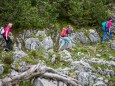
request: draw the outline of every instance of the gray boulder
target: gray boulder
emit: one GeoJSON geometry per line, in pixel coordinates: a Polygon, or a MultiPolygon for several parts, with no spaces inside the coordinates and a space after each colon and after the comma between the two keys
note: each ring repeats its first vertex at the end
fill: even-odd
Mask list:
{"type": "Polygon", "coordinates": [[[110,66],[115,67],[115,62],[113,61],[107,61],[103,59],[97,58],[90,58],[92,59],[88,59],[84,61],[87,62],[90,64],[99,64],[106,65],[110,66]]]}
{"type": "Polygon", "coordinates": [[[28,30],[25,32],[25,36],[26,38],[31,37],[31,32],[32,31],[28,30]]]}
{"type": "Polygon", "coordinates": [[[12,68],[20,72],[24,72],[25,71],[29,68],[29,64],[25,63],[27,62],[22,61],[20,62],[14,61],[12,64],[12,68]]]}
{"type": "Polygon", "coordinates": [[[20,73],[16,72],[18,71],[12,70],[10,75],[13,77],[14,76],[16,76],[20,73]]]}
{"type": "Polygon", "coordinates": [[[27,55],[24,51],[20,50],[21,51],[17,51],[13,52],[13,58],[14,60],[18,60],[22,58],[23,57],[27,56],[27,55]]]}
{"type": "Polygon", "coordinates": [[[107,86],[103,81],[99,81],[94,84],[92,85],[95,86],[107,86]]]}
{"type": "Polygon", "coordinates": [[[56,60],[56,55],[54,53],[52,56],[51,62],[54,63],[56,60]]]}
{"type": "Polygon", "coordinates": [[[3,66],[5,65],[1,64],[0,65],[0,74],[2,74],[4,70],[4,67],[3,66]]]}
{"type": "Polygon", "coordinates": [[[37,37],[42,36],[42,37],[46,37],[46,35],[45,31],[38,31],[36,34],[37,37]]]}
{"type": "Polygon", "coordinates": [[[33,86],[44,86],[41,81],[41,79],[40,81],[37,77],[37,79],[34,79],[33,86]]]}
{"type": "Polygon", "coordinates": [[[111,49],[115,50],[115,42],[113,43],[111,43],[111,49]]]}
{"type": "Polygon", "coordinates": [[[83,86],[87,86],[85,85],[89,86],[92,86],[94,84],[97,77],[97,76],[91,73],[87,72],[79,72],[77,76],[78,84],[82,85],[83,86]]]}
{"type": "Polygon", "coordinates": [[[79,32],[81,33],[78,33],[78,38],[82,44],[89,44],[88,36],[87,38],[86,36],[83,32],[79,32]]]}
{"type": "Polygon", "coordinates": [[[90,34],[89,32],[89,39],[92,41],[90,42],[96,43],[100,42],[100,38],[97,32],[96,31],[91,29],[90,31],[89,29],[90,34]]]}
{"type": "Polygon", "coordinates": [[[61,82],[54,81],[43,79],[38,79],[38,78],[34,80],[33,86],[67,86],[67,85],[61,82]]]}
{"type": "Polygon", "coordinates": [[[114,60],[115,62],[115,57],[113,56],[109,56],[110,61],[111,60],[114,60]]]}
{"type": "Polygon", "coordinates": [[[21,42],[20,43],[16,44],[18,43],[14,43],[13,49],[14,51],[18,51],[21,50],[22,45],[21,42]]]}
{"type": "Polygon", "coordinates": [[[44,39],[41,43],[41,46],[43,46],[45,50],[52,49],[53,49],[53,41],[50,36],[45,38],[44,39]]]}
{"type": "Polygon", "coordinates": [[[82,72],[91,72],[92,71],[92,67],[86,62],[82,61],[74,61],[76,62],[72,62],[71,65],[71,69],[72,69],[82,72]]]}
{"type": "Polygon", "coordinates": [[[40,40],[39,42],[38,38],[28,38],[25,42],[25,48],[29,50],[38,50],[38,49],[40,45],[40,40]]]}
{"type": "Polygon", "coordinates": [[[72,62],[72,57],[70,53],[71,52],[66,51],[68,50],[64,50],[59,53],[60,55],[60,60],[67,62],[72,62]]]}

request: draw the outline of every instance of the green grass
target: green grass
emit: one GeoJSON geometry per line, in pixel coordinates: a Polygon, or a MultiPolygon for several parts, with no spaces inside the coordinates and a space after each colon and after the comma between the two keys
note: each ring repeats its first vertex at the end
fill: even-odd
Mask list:
{"type": "Polygon", "coordinates": [[[98,69],[99,66],[102,70],[107,69],[114,70],[115,72],[115,68],[107,65],[99,64],[91,64],[91,65],[93,68],[98,69]]]}
{"type": "Polygon", "coordinates": [[[0,63],[4,65],[4,70],[3,75],[7,74],[10,70],[11,68],[11,64],[12,64],[14,60],[13,61],[13,56],[12,52],[3,52],[5,53],[0,53],[0,63]]]}
{"type": "Polygon", "coordinates": [[[47,60],[46,65],[55,69],[60,68],[62,69],[70,66],[70,63],[69,62],[61,61],[60,59],[60,55],[55,55],[57,56],[55,62],[53,63],[52,64],[50,59],[48,62],[47,60]]]}
{"type": "Polygon", "coordinates": [[[115,77],[110,77],[112,78],[107,78],[105,79],[109,80],[109,86],[115,86],[115,77]]]}
{"type": "Polygon", "coordinates": [[[45,37],[44,36],[40,36],[37,38],[41,41],[43,41],[45,37]]]}

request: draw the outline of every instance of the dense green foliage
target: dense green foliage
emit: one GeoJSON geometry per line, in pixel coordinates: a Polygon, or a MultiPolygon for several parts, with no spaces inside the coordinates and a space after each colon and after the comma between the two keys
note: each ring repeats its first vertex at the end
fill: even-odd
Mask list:
{"type": "Polygon", "coordinates": [[[110,3],[114,3],[113,0],[0,0],[0,21],[1,19],[0,25],[4,25],[9,22],[13,22],[17,28],[32,28],[32,27],[36,28],[40,27],[44,27],[52,23],[60,22],[65,21],[69,23],[71,23],[77,26],[92,26],[100,23],[105,20],[109,17],[107,10],[107,5],[110,3]]]}

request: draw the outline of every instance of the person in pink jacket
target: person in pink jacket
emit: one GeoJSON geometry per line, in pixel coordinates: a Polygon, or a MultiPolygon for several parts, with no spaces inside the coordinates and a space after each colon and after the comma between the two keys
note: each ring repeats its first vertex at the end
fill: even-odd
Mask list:
{"type": "Polygon", "coordinates": [[[102,40],[102,44],[104,42],[107,36],[107,33],[109,35],[109,39],[112,39],[112,29],[111,31],[112,23],[112,19],[110,18],[107,22],[106,29],[104,30],[104,34],[102,40]]]}
{"type": "Polygon", "coordinates": [[[10,23],[6,26],[8,27],[5,27],[3,37],[5,39],[6,43],[5,51],[9,51],[11,43],[12,43],[12,41],[9,36],[10,31],[12,26],[12,23],[10,23]]]}

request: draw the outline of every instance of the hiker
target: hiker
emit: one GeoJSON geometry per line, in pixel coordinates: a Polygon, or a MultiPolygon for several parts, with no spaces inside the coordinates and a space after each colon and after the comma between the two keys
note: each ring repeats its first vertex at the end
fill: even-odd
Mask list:
{"type": "Polygon", "coordinates": [[[61,33],[61,37],[62,41],[61,39],[61,44],[58,50],[59,52],[67,41],[68,42],[70,50],[72,47],[72,42],[70,38],[69,39],[68,35],[71,34],[73,29],[70,27],[70,24],[67,28],[63,28],[63,29],[61,33]]]}
{"type": "Polygon", "coordinates": [[[68,25],[67,28],[67,32],[68,36],[72,34],[73,32],[73,27],[70,25],[68,25]]]}
{"type": "Polygon", "coordinates": [[[112,29],[111,31],[112,23],[112,19],[110,17],[109,20],[105,22],[102,23],[102,27],[104,31],[104,34],[102,39],[102,43],[104,43],[105,38],[106,40],[107,35],[109,35],[109,39],[112,39],[112,29]]]}
{"type": "Polygon", "coordinates": [[[10,22],[4,30],[3,37],[5,39],[6,43],[5,51],[9,51],[11,43],[12,43],[12,41],[9,36],[10,31],[12,26],[12,22],[11,24],[10,22]]]}

